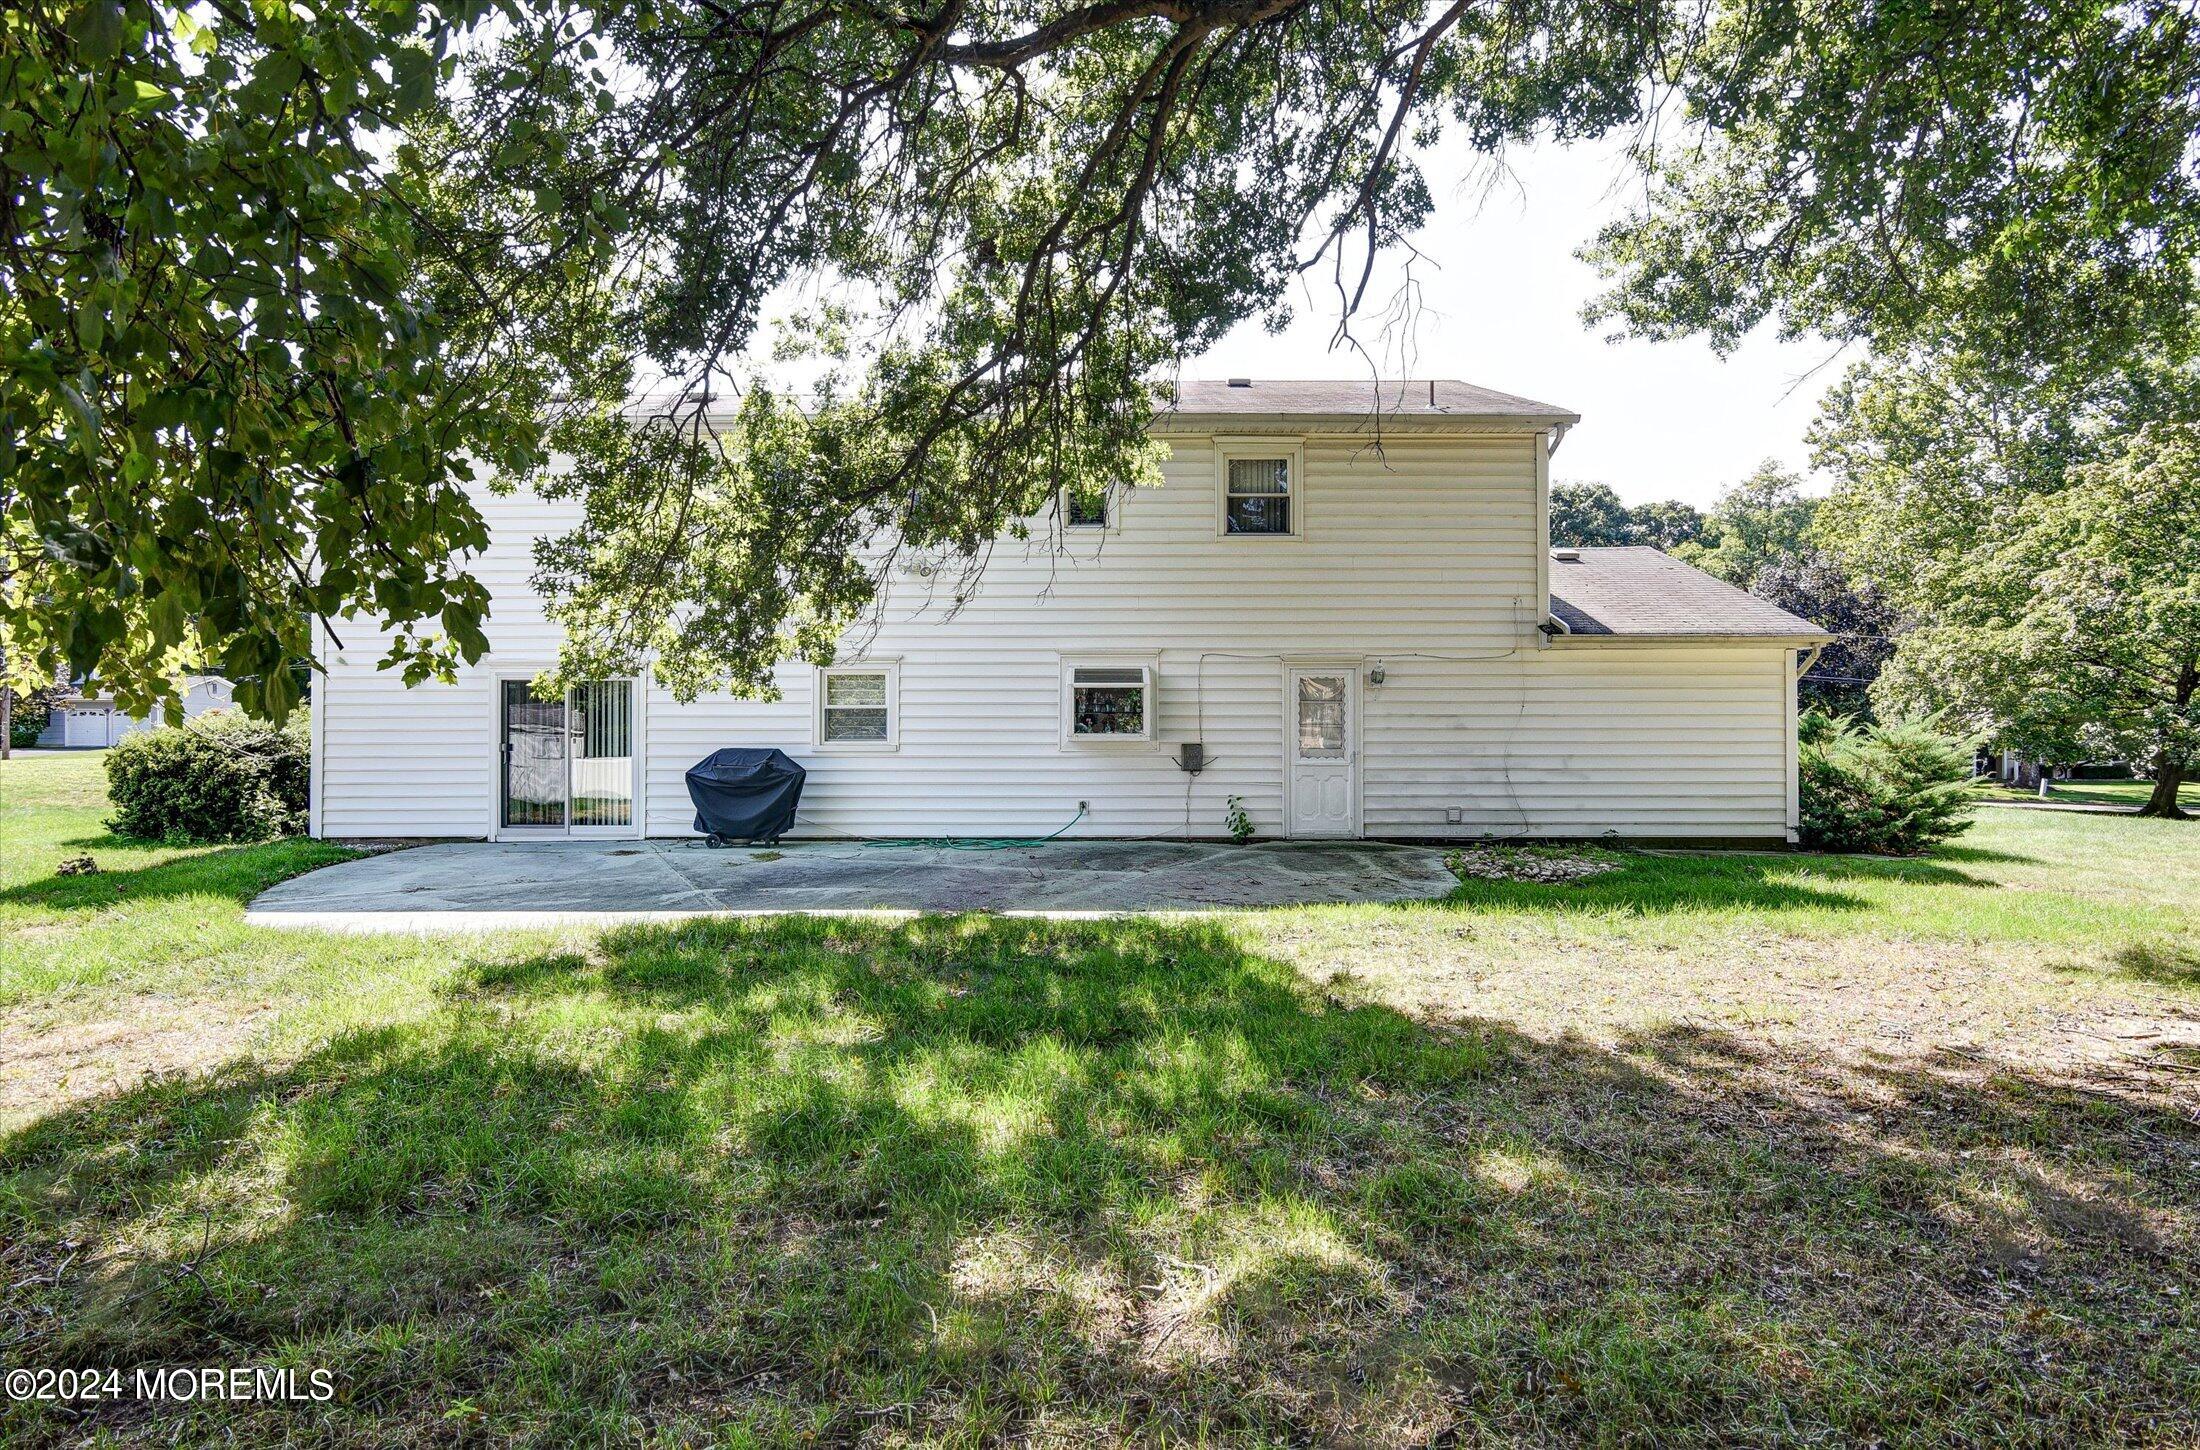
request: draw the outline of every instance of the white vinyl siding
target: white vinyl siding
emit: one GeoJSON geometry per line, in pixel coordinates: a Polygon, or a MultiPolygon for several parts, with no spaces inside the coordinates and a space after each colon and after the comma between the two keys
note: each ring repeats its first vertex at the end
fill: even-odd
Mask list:
{"type": "MultiPolygon", "coordinates": [[[[716,748],[777,745],[810,771],[794,836],[1045,835],[1077,817],[1078,836],[1223,835],[1226,798],[1239,795],[1261,834],[1281,834],[1290,665],[1359,663],[1358,786],[1368,836],[1619,835],[1782,838],[1787,826],[1789,651],[1777,646],[1539,648],[1537,439],[1529,434],[1388,437],[1380,452],[1359,438],[1269,439],[1266,456],[1292,455],[1296,542],[1218,536],[1226,457],[1263,452],[1259,442],[1174,437],[1160,487],[1116,490],[1108,529],[1034,530],[1030,543],[1002,539],[975,594],[956,612],[926,601],[927,581],[901,578],[862,646],[866,659],[893,659],[893,751],[821,747],[816,670],[791,662],[777,673],[778,700],[707,696],[683,705],[652,683],[637,706],[643,748],[641,828],[651,836],[688,834],[693,815],[682,773],[716,748]],[[1148,740],[1096,745],[1065,743],[1064,665],[1117,662],[1128,648],[1150,669],[1148,740]],[[1210,767],[1189,780],[1173,763],[1176,745],[1202,741],[1210,767]],[[1368,685],[1365,668],[1380,658],[1387,682],[1368,685]]],[[[493,593],[492,655],[450,684],[411,689],[373,667],[382,647],[371,628],[338,626],[348,649],[327,654],[315,728],[324,732],[321,831],[332,836],[485,836],[496,806],[492,669],[523,673],[552,663],[557,638],[526,586],[531,536],[563,526],[564,514],[523,496],[484,498],[496,542],[475,570],[493,593]]]]}

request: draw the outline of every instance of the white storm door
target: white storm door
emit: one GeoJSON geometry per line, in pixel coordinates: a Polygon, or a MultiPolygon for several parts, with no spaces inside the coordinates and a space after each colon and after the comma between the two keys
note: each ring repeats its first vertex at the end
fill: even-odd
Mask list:
{"type": "Polygon", "coordinates": [[[1357,738],[1354,672],[1348,669],[1301,669],[1288,672],[1287,725],[1290,773],[1288,811],[1289,834],[1296,837],[1349,836],[1356,834],[1356,770],[1357,738]]]}

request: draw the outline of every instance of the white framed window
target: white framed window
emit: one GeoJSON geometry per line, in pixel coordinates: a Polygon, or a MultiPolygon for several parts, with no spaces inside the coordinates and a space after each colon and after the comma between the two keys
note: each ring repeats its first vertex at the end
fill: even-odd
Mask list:
{"type": "Polygon", "coordinates": [[[1150,742],[1155,738],[1157,709],[1156,672],[1151,662],[1115,659],[1064,660],[1062,674],[1063,742],[1068,745],[1150,742]]]}
{"type": "Polygon", "coordinates": [[[1116,506],[1115,491],[1104,482],[1066,483],[1061,490],[1060,517],[1063,529],[1073,531],[1112,531],[1116,523],[1115,512],[1116,506]]]}
{"type": "Polygon", "coordinates": [[[1250,439],[1217,441],[1218,531],[1227,536],[1296,538],[1303,534],[1304,476],[1303,449],[1295,442],[1250,439]]]}
{"type": "Polygon", "coordinates": [[[817,672],[815,695],[814,744],[822,751],[889,751],[899,747],[898,663],[871,662],[862,664],[820,668],[817,672]]]}

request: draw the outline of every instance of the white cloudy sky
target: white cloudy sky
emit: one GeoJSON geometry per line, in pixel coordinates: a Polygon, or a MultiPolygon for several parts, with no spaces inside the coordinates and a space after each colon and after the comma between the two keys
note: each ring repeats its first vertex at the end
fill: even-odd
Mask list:
{"type": "MultiPolygon", "coordinates": [[[[1607,482],[1628,502],[1670,497],[1702,505],[1769,456],[1801,470],[1808,465],[1803,437],[1821,394],[1850,361],[1823,343],[1782,343],[1766,329],[1725,361],[1700,342],[1610,343],[1580,320],[1582,306],[1598,289],[1597,274],[1573,255],[1604,220],[1622,211],[1631,180],[1612,149],[1543,146],[1510,154],[1511,181],[1491,190],[1467,176],[1463,157],[1439,154],[1427,163],[1439,207],[1419,244],[1428,259],[1415,268],[1425,309],[1414,334],[1413,376],[1455,377],[1570,408],[1583,416],[1553,461],[1553,478],[1607,482]]],[[[1301,300],[1293,326],[1278,337],[1249,324],[1183,370],[1191,379],[1365,377],[1366,361],[1329,350],[1335,304],[1316,291],[1301,300]]],[[[1396,354],[1384,360],[1386,375],[1398,373],[1396,354]]],[[[1379,282],[1370,297],[1395,293],[1379,282]]],[[[1379,330],[1372,321],[1356,328],[1365,335],[1379,330]]]]}

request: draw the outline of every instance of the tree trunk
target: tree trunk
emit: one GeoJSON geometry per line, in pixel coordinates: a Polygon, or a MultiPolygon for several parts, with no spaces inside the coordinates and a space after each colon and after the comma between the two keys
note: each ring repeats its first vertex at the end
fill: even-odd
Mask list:
{"type": "MultiPolygon", "coordinates": [[[[2154,786],[2147,804],[2140,811],[2140,815],[2181,820],[2192,818],[2179,804],[2179,789],[2185,777],[2188,761],[2172,754],[2166,745],[2157,749],[2153,762],[2154,786]]],[[[2181,668],[2174,690],[2174,703],[2179,711],[2185,710],[2200,691],[2200,659],[2188,659],[2181,668]]]]}
{"type": "Polygon", "coordinates": [[[2182,763],[2172,759],[2164,752],[2157,755],[2154,765],[2154,784],[2149,800],[2139,811],[2139,815],[2182,820],[2192,818],[2178,803],[2179,791],[2185,777],[2182,763]]]}

